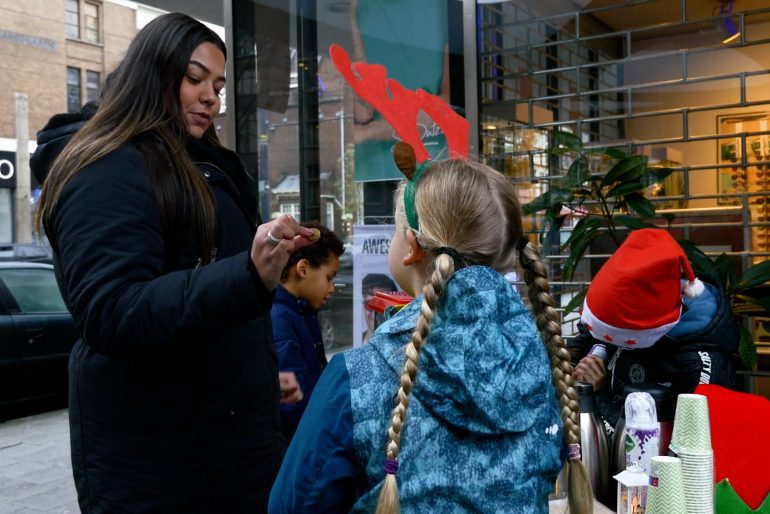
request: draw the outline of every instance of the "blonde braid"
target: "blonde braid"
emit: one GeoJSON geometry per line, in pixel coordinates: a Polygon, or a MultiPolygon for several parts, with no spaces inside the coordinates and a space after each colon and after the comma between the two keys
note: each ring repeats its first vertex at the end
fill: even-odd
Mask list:
{"type": "MultiPolygon", "coordinates": [[[[423,300],[421,304],[420,314],[410,340],[406,348],[406,358],[400,379],[401,386],[397,394],[397,403],[392,412],[392,421],[388,432],[389,440],[386,449],[386,458],[397,462],[401,436],[404,424],[406,410],[409,404],[409,395],[418,370],[418,364],[422,348],[428,336],[437,305],[443,294],[446,283],[455,271],[454,260],[446,254],[439,254],[434,262],[435,267],[423,289],[423,300]]],[[[398,514],[400,510],[399,493],[395,473],[387,472],[376,510],[376,514],[398,514]]]]}
{"type": "MultiPolygon", "coordinates": [[[[528,294],[535,316],[537,326],[545,343],[552,366],[552,380],[557,392],[564,428],[564,440],[569,445],[580,444],[579,405],[572,375],[573,370],[570,360],[570,355],[561,336],[560,318],[551,295],[547,277],[547,270],[537,250],[528,242],[522,249],[520,245],[521,263],[525,271],[525,281],[528,287],[528,294]]],[[[573,514],[588,514],[593,512],[593,494],[587,471],[579,458],[568,458],[565,467],[568,490],[569,511],[573,514]]]]}

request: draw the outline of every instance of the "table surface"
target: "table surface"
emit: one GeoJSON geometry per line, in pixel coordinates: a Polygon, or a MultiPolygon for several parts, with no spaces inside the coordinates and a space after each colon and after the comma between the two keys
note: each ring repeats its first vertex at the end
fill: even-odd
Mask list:
{"type": "MultiPolygon", "coordinates": [[[[558,499],[549,501],[549,514],[564,514],[568,513],[568,508],[566,499],[558,499]]],[[[595,500],[594,503],[594,514],[616,514],[612,511],[599,502],[595,500]]]]}

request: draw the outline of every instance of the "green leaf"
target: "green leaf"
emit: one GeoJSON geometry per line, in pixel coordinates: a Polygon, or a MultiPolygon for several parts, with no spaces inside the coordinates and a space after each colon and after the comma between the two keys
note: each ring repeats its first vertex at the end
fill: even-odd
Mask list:
{"type": "Polygon", "coordinates": [[[637,218],[631,216],[621,215],[617,215],[612,218],[618,223],[623,225],[631,230],[635,230],[645,228],[657,228],[657,226],[653,224],[645,222],[637,218]]]}
{"type": "MultiPolygon", "coordinates": [[[[705,273],[715,275],[714,268],[714,261],[710,258],[691,241],[684,239],[679,239],[678,242],[684,251],[695,272],[698,273],[705,273]]],[[[726,288],[726,283],[721,283],[722,287],[726,288]]]]}
{"type": "Polygon", "coordinates": [[[734,287],[736,283],[736,277],[737,273],[735,263],[732,258],[723,253],[722,252],[714,261],[713,273],[717,276],[721,283],[726,285],[725,289],[730,292],[734,287]]]}
{"type": "Polygon", "coordinates": [[[564,317],[565,317],[576,309],[582,306],[584,300],[587,293],[587,290],[584,289],[576,294],[570,301],[565,308],[564,313],[564,317]]]}
{"type": "Polygon", "coordinates": [[[595,148],[586,152],[592,155],[598,155],[607,157],[616,160],[620,160],[629,156],[626,152],[616,148],[595,148]]]}
{"type": "Polygon", "coordinates": [[[575,197],[585,198],[586,197],[590,198],[591,196],[591,191],[590,189],[582,188],[574,188],[572,191],[575,197]]]}
{"type": "Polygon", "coordinates": [[[536,198],[531,202],[522,206],[523,213],[526,215],[530,215],[542,210],[549,209],[555,206],[572,200],[573,196],[572,192],[570,190],[562,189],[553,189],[544,193],[536,198]]]}
{"type": "Polygon", "coordinates": [[[635,213],[643,218],[651,218],[655,217],[655,207],[651,202],[640,193],[633,193],[623,196],[628,204],[635,213]]]}
{"type": "Polygon", "coordinates": [[[760,285],[766,282],[770,281],[770,260],[766,260],[749,268],[742,276],[740,280],[736,285],[736,288],[742,289],[746,289],[760,285]]]}
{"type": "Polygon", "coordinates": [[[753,370],[756,363],[756,346],[751,334],[743,325],[739,325],[740,335],[740,339],[738,351],[739,356],[744,366],[749,370],[753,370]]]}
{"type": "Polygon", "coordinates": [[[580,152],[584,147],[580,138],[574,134],[564,131],[557,130],[553,132],[551,142],[551,150],[563,152],[568,151],[580,152]]]}
{"type": "Polygon", "coordinates": [[[600,184],[601,187],[604,187],[615,182],[620,180],[627,181],[637,180],[645,171],[648,157],[644,156],[634,155],[625,158],[616,163],[609,172],[605,175],[600,184]]]}
{"type": "Polygon", "coordinates": [[[644,172],[640,178],[640,182],[642,183],[643,187],[648,187],[664,180],[673,173],[673,169],[669,168],[648,168],[646,172],[644,172]]]}
{"type": "Polygon", "coordinates": [[[754,315],[765,317],[770,316],[770,297],[754,297],[752,298],[748,298],[749,303],[751,303],[759,307],[766,312],[760,312],[754,315]]]}
{"type": "Polygon", "coordinates": [[[596,237],[603,233],[603,231],[595,230],[586,234],[578,241],[570,247],[570,252],[569,256],[562,267],[562,278],[566,281],[571,281],[575,268],[590,244],[596,237]]]}
{"type": "Polygon", "coordinates": [[[576,224],[571,233],[568,240],[564,244],[564,248],[569,247],[574,244],[584,236],[587,231],[594,230],[604,224],[604,219],[597,217],[584,217],[576,224]]]}
{"type": "Polygon", "coordinates": [[[563,187],[572,189],[580,186],[587,180],[589,175],[588,166],[585,156],[580,156],[573,161],[567,173],[558,183],[563,187]]]}
{"type": "Polygon", "coordinates": [[[637,181],[631,182],[621,182],[616,186],[611,189],[605,196],[609,197],[623,196],[640,190],[644,187],[642,183],[637,181]]]}

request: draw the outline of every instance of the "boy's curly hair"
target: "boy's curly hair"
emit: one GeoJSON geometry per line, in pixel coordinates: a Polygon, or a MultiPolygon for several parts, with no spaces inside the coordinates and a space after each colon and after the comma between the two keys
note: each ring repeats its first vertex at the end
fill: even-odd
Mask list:
{"type": "Polygon", "coordinates": [[[280,280],[285,280],[288,276],[289,270],[297,264],[300,260],[305,259],[309,261],[311,267],[316,268],[329,261],[332,255],[339,257],[344,253],[344,247],[342,242],[336,234],[316,221],[302,223],[302,227],[315,228],[320,231],[320,239],[314,243],[304,247],[291,253],[288,261],[281,274],[280,280]]]}

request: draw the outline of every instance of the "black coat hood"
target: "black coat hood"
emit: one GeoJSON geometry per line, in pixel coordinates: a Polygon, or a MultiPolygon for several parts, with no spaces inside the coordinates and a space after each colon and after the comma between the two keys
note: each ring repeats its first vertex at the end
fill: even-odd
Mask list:
{"type": "Polygon", "coordinates": [[[52,116],[44,127],[37,134],[37,148],[30,159],[31,172],[38,183],[42,184],[47,177],[53,163],[71,138],[93,115],[96,111],[98,106],[93,102],[89,102],[77,113],[62,113],[52,116]]]}

